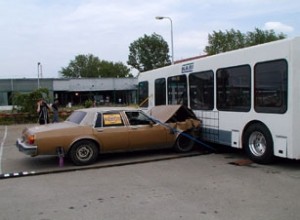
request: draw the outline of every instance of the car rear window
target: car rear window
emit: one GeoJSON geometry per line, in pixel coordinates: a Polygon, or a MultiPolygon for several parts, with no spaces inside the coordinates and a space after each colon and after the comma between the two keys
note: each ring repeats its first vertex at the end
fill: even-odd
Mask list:
{"type": "Polygon", "coordinates": [[[79,111],[75,111],[65,120],[67,121],[78,124],[80,124],[81,120],[82,121],[86,114],[86,112],[79,111]]]}

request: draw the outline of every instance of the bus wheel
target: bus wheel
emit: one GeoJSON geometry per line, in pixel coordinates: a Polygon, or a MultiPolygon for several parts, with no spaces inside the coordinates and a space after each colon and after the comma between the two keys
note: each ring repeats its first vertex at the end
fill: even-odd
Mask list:
{"type": "Polygon", "coordinates": [[[259,123],[251,124],[244,134],[243,139],[243,146],[246,151],[247,154],[251,160],[257,163],[263,164],[267,164],[272,162],[273,160],[273,142],[271,134],[267,127],[259,123]]]}
{"type": "Polygon", "coordinates": [[[177,138],[176,142],[174,147],[176,152],[178,152],[183,153],[188,152],[192,150],[194,146],[194,141],[188,136],[192,135],[188,133],[181,133],[177,138]]]}

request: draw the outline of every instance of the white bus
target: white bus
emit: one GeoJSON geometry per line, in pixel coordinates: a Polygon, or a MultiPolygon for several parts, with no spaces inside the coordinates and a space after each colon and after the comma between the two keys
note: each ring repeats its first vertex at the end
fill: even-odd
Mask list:
{"type": "Polygon", "coordinates": [[[163,105],[182,104],[191,108],[202,122],[201,139],[210,142],[245,149],[250,159],[258,163],[270,163],[274,156],[293,159],[300,159],[300,36],[292,39],[286,39],[211,56],[207,56],[199,59],[185,62],[150,71],[144,72],[139,75],[139,99],[142,107],[148,109],[156,105],[163,105]]]}

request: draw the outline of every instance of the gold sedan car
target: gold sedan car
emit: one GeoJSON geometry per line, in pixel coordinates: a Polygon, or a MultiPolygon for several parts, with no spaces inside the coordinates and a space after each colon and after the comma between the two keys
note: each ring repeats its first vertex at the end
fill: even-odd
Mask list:
{"type": "Polygon", "coordinates": [[[158,106],[153,108],[147,114],[141,110],[132,108],[92,108],[76,110],[63,122],[37,126],[29,128],[25,128],[22,133],[22,137],[17,140],[16,144],[19,150],[24,153],[31,156],[46,155],[67,155],[75,165],[86,165],[94,163],[97,160],[99,153],[116,152],[160,148],[173,148],[177,151],[182,152],[187,152],[193,149],[194,142],[194,138],[200,127],[200,122],[190,109],[180,105],[171,105],[169,106],[158,106]]]}

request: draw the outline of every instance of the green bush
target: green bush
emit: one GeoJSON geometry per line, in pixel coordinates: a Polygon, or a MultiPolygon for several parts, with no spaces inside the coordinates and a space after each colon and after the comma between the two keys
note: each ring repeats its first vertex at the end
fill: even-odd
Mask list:
{"type": "Polygon", "coordinates": [[[37,105],[37,101],[41,98],[45,99],[45,101],[49,102],[49,93],[48,89],[44,88],[40,88],[30,93],[13,93],[12,98],[12,102],[14,107],[13,110],[14,111],[25,113],[29,113],[30,115],[35,114],[36,114],[37,105]]]}
{"type": "Polygon", "coordinates": [[[20,124],[31,123],[37,123],[37,119],[35,115],[31,115],[26,113],[0,113],[0,125],[20,124]]]}
{"type": "Polygon", "coordinates": [[[85,109],[86,108],[89,108],[93,106],[93,101],[89,99],[90,100],[86,100],[84,104],[85,109]]]}

